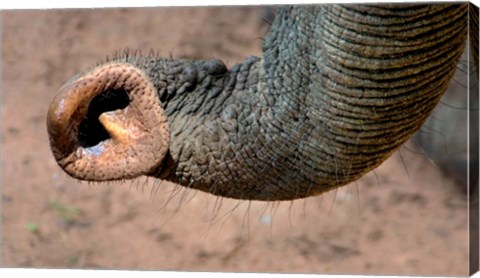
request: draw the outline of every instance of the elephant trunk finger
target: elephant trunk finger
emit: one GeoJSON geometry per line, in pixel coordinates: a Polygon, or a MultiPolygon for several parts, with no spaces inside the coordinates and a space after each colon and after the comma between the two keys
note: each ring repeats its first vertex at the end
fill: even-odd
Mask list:
{"type": "Polygon", "coordinates": [[[103,65],[65,85],[61,88],[50,106],[47,118],[48,132],[53,153],[58,163],[67,173],[76,178],[93,181],[113,180],[133,177],[149,173],[161,163],[168,149],[170,136],[167,119],[153,85],[142,71],[130,65],[123,63],[112,63],[103,65]]]}

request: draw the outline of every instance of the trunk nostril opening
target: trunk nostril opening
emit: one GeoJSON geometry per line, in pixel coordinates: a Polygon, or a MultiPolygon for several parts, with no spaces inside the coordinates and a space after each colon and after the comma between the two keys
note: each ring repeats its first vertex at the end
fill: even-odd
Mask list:
{"type": "Polygon", "coordinates": [[[128,106],[130,102],[127,92],[123,89],[116,90],[110,89],[94,97],[92,101],[90,102],[87,113],[81,123],[80,123],[77,136],[80,146],[86,148],[94,146],[101,142],[110,138],[110,136],[98,119],[102,113],[109,111],[113,111],[118,109],[122,109],[128,106]]]}

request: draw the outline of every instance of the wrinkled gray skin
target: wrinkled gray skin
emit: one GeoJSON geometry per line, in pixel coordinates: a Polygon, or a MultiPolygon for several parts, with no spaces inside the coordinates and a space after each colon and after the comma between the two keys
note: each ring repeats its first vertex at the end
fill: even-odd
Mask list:
{"type": "MultiPolygon", "coordinates": [[[[467,193],[469,208],[469,231],[471,235],[479,235],[478,219],[479,211],[478,203],[479,197],[479,144],[479,98],[478,31],[478,18],[479,10],[474,4],[469,4],[469,46],[465,49],[455,74],[446,92],[442,97],[441,102],[434,110],[421,129],[415,136],[415,140],[422,148],[424,152],[440,170],[448,176],[454,179],[462,190],[467,193]]],[[[478,251],[469,252],[470,268],[471,274],[478,270],[479,263],[479,255],[478,251]]],[[[478,236],[470,236],[470,246],[478,246],[478,236]]]]}
{"type": "Polygon", "coordinates": [[[478,105],[479,101],[478,88],[478,80],[476,70],[472,71],[467,82],[467,64],[458,69],[454,77],[455,81],[450,83],[449,87],[442,98],[440,103],[435,109],[422,128],[415,136],[415,140],[421,146],[423,150],[436,166],[449,176],[453,178],[466,191],[469,185],[472,190],[478,187],[478,131],[479,123],[478,118],[479,114],[478,105]],[[468,168],[471,167],[471,176],[468,175],[468,168]],[[469,93],[467,84],[471,84],[469,93]]]}
{"type": "Polygon", "coordinates": [[[198,61],[161,59],[154,57],[131,57],[119,59],[143,69],[155,86],[167,116],[171,136],[167,155],[156,170],[148,175],[175,182],[181,185],[232,198],[258,200],[289,200],[315,195],[352,182],[376,167],[387,158],[418,130],[442,96],[453,74],[465,44],[467,32],[467,4],[433,5],[397,5],[338,5],[282,7],[277,9],[275,19],[263,45],[264,57],[251,57],[229,70],[218,60],[198,61]]]}
{"type": "Polygon", "coordinates": [[[479,132],[479,99],[478,48],[478,8],[470,3],[469,8],[469,16],[470,48],[465,49],[455,74],[447,90],[443,96],[440,103],[434,110],[431,117],[426,121],[422,129],[416,134],[415,139],[430,159],[445,173],[454,179],[466,190],[470,187],[471,194],[477,196],[479,178],[478,174],[479,158],[479,148],[478,144],[479,132]]]}

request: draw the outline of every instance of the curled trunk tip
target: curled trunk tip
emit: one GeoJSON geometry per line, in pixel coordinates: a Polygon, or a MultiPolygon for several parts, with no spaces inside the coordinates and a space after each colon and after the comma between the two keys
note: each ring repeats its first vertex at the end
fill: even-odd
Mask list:
{"type": "Polygon", "coordinates": [[[95,181],[101,181],[131,178],[150,173],[160,165],[167,152],[169,146],[170,134],[166,115],[152,83],[144,72],[134,66],[123,63],[109,63],[96,68],[68,83],[61,88],[50,105],[47,117],[47,127],[52,151],[57,162],[69,175],[79,179],[95,181]]]}

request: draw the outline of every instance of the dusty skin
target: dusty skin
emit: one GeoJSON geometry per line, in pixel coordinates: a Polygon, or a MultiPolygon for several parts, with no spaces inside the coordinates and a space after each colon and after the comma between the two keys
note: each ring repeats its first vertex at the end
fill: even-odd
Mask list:
{"type": "Polygon", "coordinates": [[[293,202],[269,203],[228,200],[143,178],[124,183],[94,184],[81,183],[67,176],[56,163],[49,149],[45,119],[49,103],[61,85],[75,74],[86,69],[114,51],[128,47],[148,52],[152,47],[163,56],[194,58],[221,58],[229,67],[249,55],[260,55],[261,38],[269,26],[260,19],[263,9],[256,7],[242,8],[125,9],[69,11],[63,10],[2,12],[2,74],[3,91],[1,104],[2,196],[2,267],[125,269],[353,274],[446,275],[466,275],[468,268],[467,202],[464,193],[421,154],[416,145],[411,141],[380,167],[357,182],[321,196],[293,202]]]}

